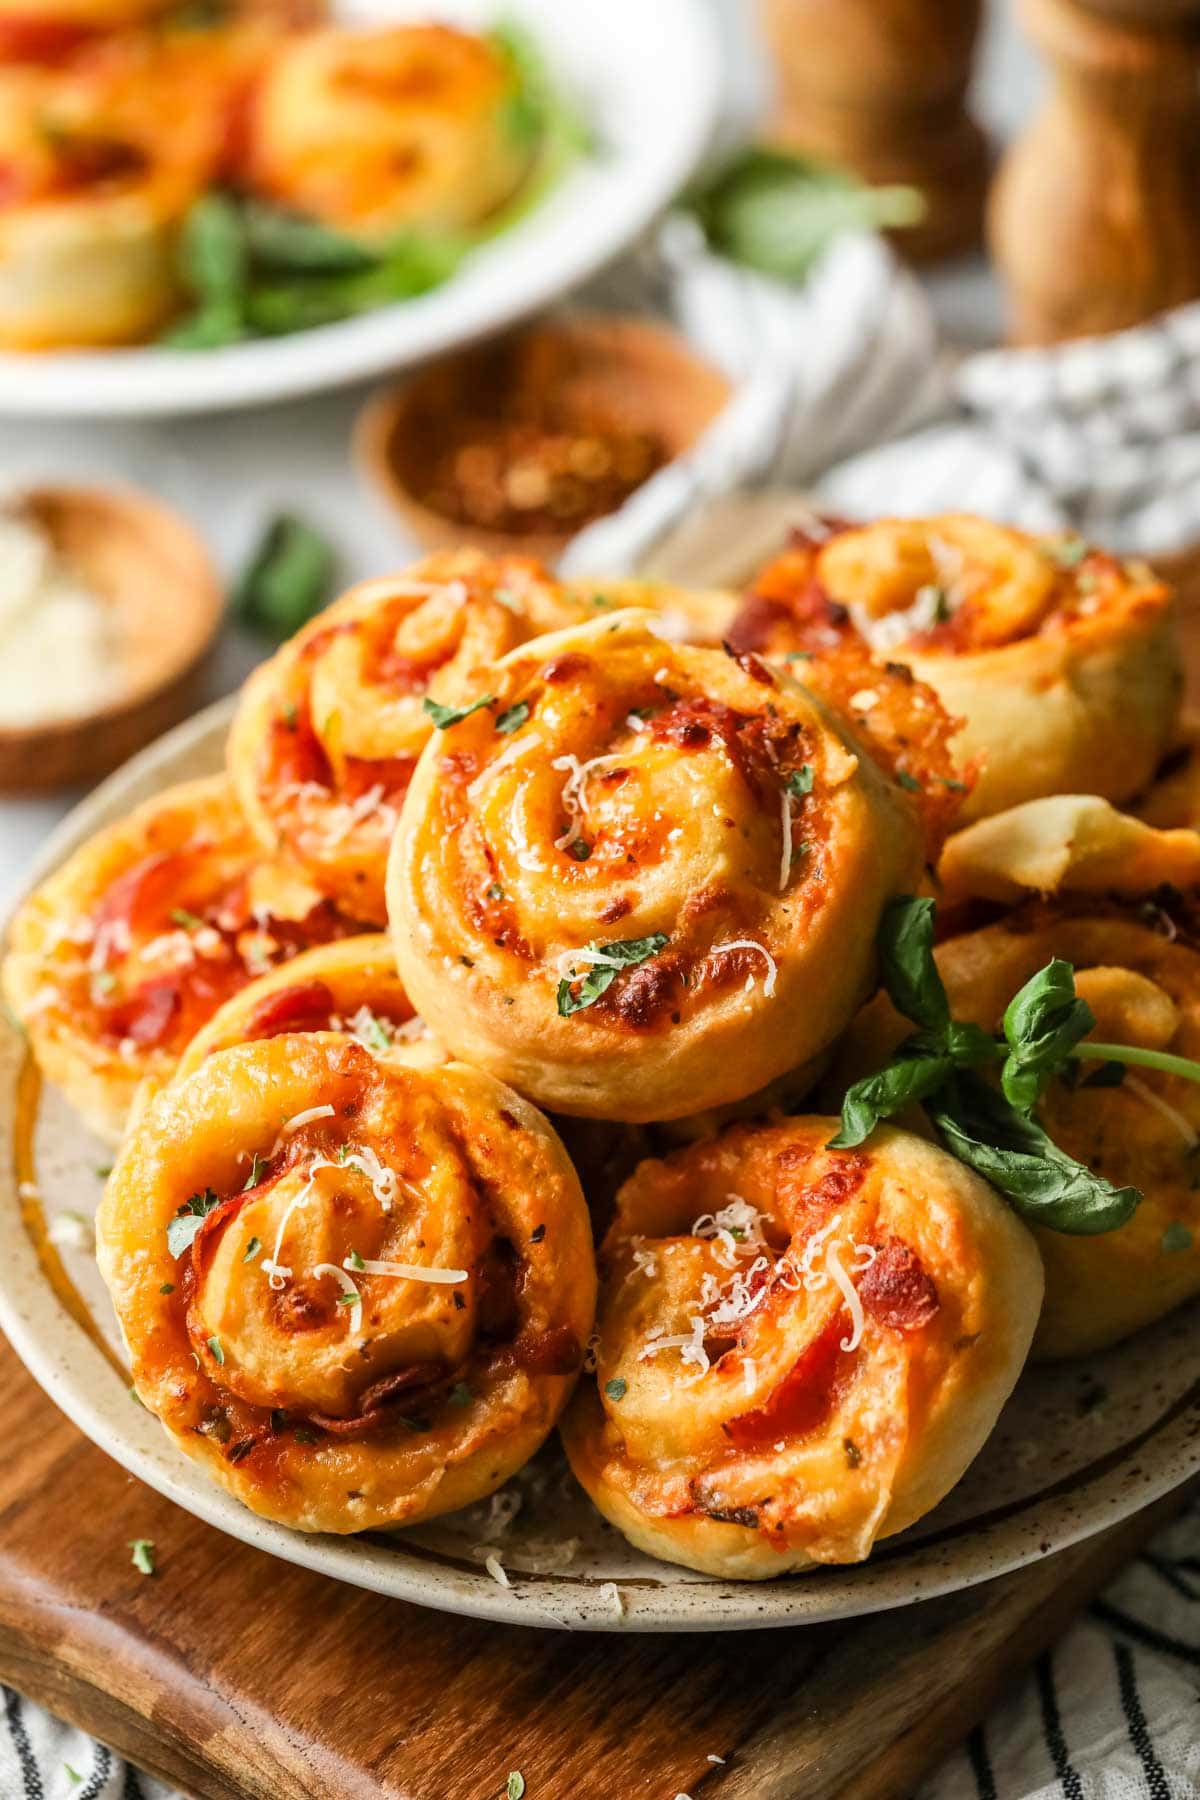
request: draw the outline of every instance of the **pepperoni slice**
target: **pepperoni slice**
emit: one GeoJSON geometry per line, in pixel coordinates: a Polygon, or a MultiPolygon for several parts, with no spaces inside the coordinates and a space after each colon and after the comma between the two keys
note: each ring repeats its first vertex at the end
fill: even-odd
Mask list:
{"type": "Polygon", "coordinates": [[[875,1259],[858,1281],[858,1293],[864,1309],[883,1325],[902,1331],[912,1331],[928,1323],[938,1311],[940,1303],[935,1283],[911,1248],[899,1239],[891,1238],[878,1249],[875,1259]]]}
{"type": "Polygon", "coordinates": [[[335,1005],[333,993],[324,981],[316,980],[281,988],[258,1002],[246,1020],[245,1036],[249,1041],[268,1038],[290,1031],[312,1031],[328,1029],[335,1005]]]}

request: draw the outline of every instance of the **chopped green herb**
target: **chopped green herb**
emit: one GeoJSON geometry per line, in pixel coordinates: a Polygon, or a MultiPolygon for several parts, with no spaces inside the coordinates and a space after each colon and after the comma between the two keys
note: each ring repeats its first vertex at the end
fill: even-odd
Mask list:
{"type": "Polygon", "coordinates": [[[351,1249],[347,1259],[355,1270],[362,1271],[365,1267],[365,1261],[356,1249],[351,1249]]]}
{"type": "Polygon", "coordinates": [[[592,852],[592,846],[582,839],[577,839],[567,846],[567,852],[574,860],[582,862],[588,860],[592,852]]]}
{"type": "Polygon", "coordinates": [[[950,791],[958,793],[965,793],[969,790],[966,783],[956,778],[939,777],[941,784],[950,791]]]}
{"type": "Polygon", "coordinates": [[[110,1164],[96,1165],[95,1172],[96,1176],[102,1181],[106,1181],[112,1172],[113,1165],[110,1164]]]}
{"type": "Polygon", "coordinates": [[[1082,537],[1076,535],[1065,538],[1050,540],[1044,545],[1048,554],[1061,568],[1069,569],[1078,565],[1089,552],[1089,545],[1082,537]]]}
{"type": "Polygon", "coordinates": [[[83,1779],[82,1775],[77,1771],[68,1763],[64,1762],[64,1769],[72,1785],[78,1785],[82,1783],[83,1779]]]}
{"type": "Polygon", "coordinates": [[[494,900],[502,900],[504,897],[504,889],[497,883],[493,883],[487,890],[487,898],[494,900]]]}
{"type": "Polygon", "coordinates": [[[170,911],[169,917],[171,922],[187,930],[193,930],[203,928],[204,920],[197,915],[183,908],[175,908],[170,911]]]}
{"type": "Polygon", "coordinates": [[[390,1049],[392,1045],[392,1036],[382,1020],[372,1013],[366,1012],[361,1021],[359,1029],[367,1047],[374,1051],[381,1052],[390,1049]]]}
{"type": "Polygon", "coordinates": [[[277,640],[290,636],[319,611],[329,595],[334,571],[334,558],[329,544],[314,528],[293,515],[279,514],[269,523],[230,597],[232,614],[247,628],[277,640]]]}
{"type": "Polygon", "coordinates": [[[99,993],[106,994],[112,992],[116,985],[116,976],[111,970],[99,970],[92,976],[92,985],[99,993]]]}
{"type": "Polygon", "coordinates": [[[581,978],[573,973],[560,980],[557,991],[557,1009],[560,1016],[567,1017],[594,1004],[610,987],[617,973],[626,968],[638,966],[661,952],[669,941],[666,934],[656,933],[643,938],[590,944],[580,958],[586,969],[581,978]]]}
{"type": "Polygon", "coordinates": [[[521,701],[503,711],[495,720],[495,728],[498,733],[507,734],[514,732],[529,719],[530,709],[528,702],[521,701]]]}
{"type": "Polygon", "coordinates": [[[794,844],[791,853],[791,860],[793,863],[810,851],[811,845],[809,841],[805,840],[794,844]]]}
{"type": "Polygon", "coordinates": [[[487,694],[463,707],[454,707],[441,704],[426,695],[423,704],[423,710],[432,720],[435,727],[440,730],[446,729],[460,722],[478,710],[494,704],[495,695],[487,694]]]}
{"type": "Polygon", "coordinates": [[[207,1187],[204,1192],[192,1195],[169,1223],[167,1229],[167,1243],[170,1254],[176,1259],[191,1246],[203,1221],[212,1210],[221,1204],[219,1196],[207,1187]]]}
{"type": "Polygon", "coordinates": [[[243,1192],[248,1192],[259,1184],[268,1165],[268,1159],[255,1152],[252,1159],[251,1168],[244,1186],[243,1192]]]}
{"type": "Polygon", "coordinates": [[[337,1300],[337,1304],[344,1306],[351,1307],[360,1303],[360,1295],[356,1292],[351,1293],[345,1292],[338,1296],[337,1300]]]}
{"type": "Polygon", "coordinates": [[[128,1547],[132,1550],[131,1563],[142,1575],[149,1576],[155,1575],[156,1569],[154,1552],[155,1548],[153,1541],[145,1539],[130,1540],[128,1547]]]}
{"type": "Polygon", "coordinates": [[[294,1435],[296,1442],[303,1445],[311,1445],[318,1442],[318,1433],[310,1427],[303,1426],[296,1429],[294,1435]]]}
{"type": "Polygon", "coordinates": [[[214,1335],[207,1340],[208,1347],[214,1359],[219,1366],[224,1366],[225,1360],[224,1350],[219,1338],[214,1335]]]}
{"type": "Polygon", "coordinates": [[[145,1406],[135,1386],[130,1385],[128,1391],[130,1397],[138,1406],[145,1406]]]}
{"type": "Polygon", "coordinates": [[[790,651],[785,654],[785,660],[789,662],[803,661],[806,662],[812,660],[814,653],[807,651],[790,651]]]}
{"type": "Polygon", "coordinates": [[[604,1391],[606,1396],[615,1401],[619,1401],[625,1397],[627,1390],[627,1381],[623,1378],[617,1377],[605,1383],[604,1391]]]}
{"type": "Polygon", "coordinates": [[[297,709],[294,703],[286,702],[281,710],[281,716],[286,727],[290,730],[295,730],[297,723],[297,709]]]}
{"type": "Polygon", "coordinates": [[[241,1260],[245,1264],[252,1262],[262,1249],[261,1240],[256,1236],[252,1236],[247,1245],[241,1260]]]}
{"type": "Polygon", "coordinates": [[[919,793],[923,791],[921,783],[906,770],[898,770],[895,778],[897,783],[904,791],[912,793],[919,793]]]}
{"type": "Polygon", "coordinates": [[[915,601],[933,609],[934,623],[946,623],[953,614],[949,598],[945,589],[938,584],[923,584],[916,592],[915,601]]]}
{"type": "Polygon", "coordinates": [[[522,1800],[526,1793],[526,1783],[523,1775],[519,1770],[509,1771],[506,1786],[506,1800],[522,1800]]]}
{"type": "Polygon", "coordinates": [[[160,1285],[159,1293],[164,1296],[173,1293],[175,1290],[174,1284],[170,1282],[165,1282],[160,1285]]]}
{"type": "Polygon", "coordinates": [[[805,764],[798,769],[791,771],[786,778],[787,791],[792,797],[801,798],[812,792],[814,781],[814,772],[810,765],[805,764]]]}
{"type": "Polygon", "coordinates": [[[1169,1254],[1190,1250],[1193,1245],[1193,1235],[1190,1229],[1178,1221],[1173,1221],[1162,1234],[1161,1245],[1162,1251],[1169,1254]]]}

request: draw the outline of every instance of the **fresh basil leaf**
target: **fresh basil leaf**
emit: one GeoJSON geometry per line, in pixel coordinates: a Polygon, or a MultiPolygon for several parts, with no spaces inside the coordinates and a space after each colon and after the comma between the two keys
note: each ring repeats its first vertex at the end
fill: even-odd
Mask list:
{"type": "Polygon", "coordinates": [[[258,199],[243,200],[241,213],[244,241],[249,254],[256,263],[272,269],[300,273],[339,273],[358,272],[373,267],[379,255],[360,241],[332,229],[316,220],[258,199]]]}
{"type": "Polygon", "coordinates": [[[1094,1016],[1086,1003],[1076,995],[1073,966],[1057,957],[1027,981],[1010,1002],[1003,1019],[1004,1036],[1010,1048],[1001,1076],[1003,1092],[1011,1104],[1029,1112],[1052,1077],[1057,1073],[1081,1039],[1094,1027],[1094,1016]]]}
{"type": "Polygon", "coordinates": [[[878,935],[882,981],[897,1010],[941,1043],[951,1023],[948,998],[933,956],[935,905],[933,899],[904,896],[894,900],[885,908],[878,935]]]}
{"type": "Polygon", "coordinates": [[[946,1054],[905,1054],[903,1049],[885,1069],[854,1084],[845,1095],[841,1115],[841,1130],[829,1143],[828,1148],[853,1148],[864,1142],[879,1121],[891,1117],[913,1102],[926,1099],[941,1087],[955,1066],[946,1054]]]}
{"type": "Polygon", "coordinates": [[[1136,1187],[1118,1188],[1062,1151],[1034,1119],[969,1070],[950,1077],[941,1091],[926,1104],[929,1115],[949,1151],[995,1186],[1025,1220],[1071,1235],[1092,1235],[1116,1229],[1127,1223],[1142,1198],[1136,1187]]]}
{"type": "Polygon", "coordinates": [[[710,185],[689,200],[714,251],[784,280],[802,281],[831,241],[845,231],[912,224],[925,215],[925,201],[917,190],[909,187],[867,187],[841,168],[783,150],[756,148],[741,153],[710,185]]]}
{"type": "Polygon", "coordinates": [[[181,272],[188,288],[200,305],[218,303],[237,306],[244,291],[248,268],[248,253],[241,215],[236,202],[226,194],[214,190],[206,193],[191,206],[184,220],[180,240],[181,272]]]}
{"type": "Polygon", "coordinates": [[[329,596],[335,563],[329,544],[317,531],[293,515],[281,514],[271,521],[232,593],[231,608],[235,617],[249,628],[278,640],[290,636],[318,611],[329,596]]]}
{"type": "Polygon", "coordinates": [[[462,707],[455,707],[441,704],[426,696],[423,702],[423,710],[432,720],[435,727],[441,731],[460,722],[475,712],[494,703],[495,695],[486,694],[462,707]]]}
{"type": "Polygon", "coordinates": [[[624,968],[638,966],[661,952],[669,940],[666,934],[656,933],[640,939],[589,944],[588,950],[607,959],[603,964],[585,965],[586,972],[581,969],[582,979],[578,976],[566,976],[559,982],[557,992],[557,1011],[560,1016],[568,1017],[592,1005],[608,990],[616,976],[624,968]]]}

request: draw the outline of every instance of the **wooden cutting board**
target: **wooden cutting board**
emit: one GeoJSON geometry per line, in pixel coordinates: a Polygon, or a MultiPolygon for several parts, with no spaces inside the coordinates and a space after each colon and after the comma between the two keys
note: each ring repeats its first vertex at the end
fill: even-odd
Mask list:
{"type": "Polygon", "coordinates": [[[1057,1636],[1095,1589],[1179,1501],[1170,1501],[1085,1544],[1017,1574],[950,1598],[845,1624],[740,1634],[632,1637],[541,1632],[458,1620],[351,1589],[229,1540],[134,1481],[60,1416],[0,1339],[0,1678],[195,1797],[226,1800],[498,1800],[511,1769],[523,1772],[528,1800],[797,1800],[903,1800],[985,1712],[1010,1678],[1057,1636]],[[131,1566],[132,1538],[153,1539],[159,1572],[146,1578],[131,1566]]]}

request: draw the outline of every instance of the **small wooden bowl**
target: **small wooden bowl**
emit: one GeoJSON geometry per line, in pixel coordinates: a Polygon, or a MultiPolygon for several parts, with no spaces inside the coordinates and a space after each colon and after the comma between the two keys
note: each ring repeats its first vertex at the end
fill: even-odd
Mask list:
{"type": "Polygon", "coordinates": [[[496,373],[519,343],[523,368],[539,372],[529,389],[552,383],[561,424],[584,433],[616,429],[653,435],[663,444],[668,462],[688,450],[725,405],[731,390],[727,378],[695,355],[680,334],[633,316],[579,314],[559,316],[443,358],[367,402],[355,430],[355,449],[360,466],[420,545],[430,550],[467,544],[497,554],[526,554],[552,563],[583,524],[554,533],[497,531],[470,524],[428,507],[413,492],[413,476],[428,453],[429,434],[438,419],[481,410],[480,396],[496,388],[496,373]]]}
{"type": "Polygon", "coordinates": [[[93,714],[49,721],[45,724],[0,729],[0,790],[12,793],[44,791],[97,780],[195,708],[203,667],[222,621],[223,595],[220,580],[201,539],[179,515],[139,491],[38,487],[6,499],[5,508],[29,519],[49,538],[58,556],[112,612],[126,672],[125,692],[93,714]]]}

